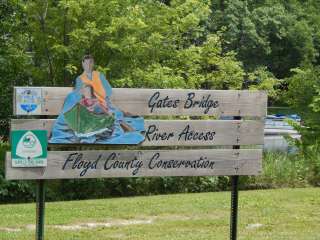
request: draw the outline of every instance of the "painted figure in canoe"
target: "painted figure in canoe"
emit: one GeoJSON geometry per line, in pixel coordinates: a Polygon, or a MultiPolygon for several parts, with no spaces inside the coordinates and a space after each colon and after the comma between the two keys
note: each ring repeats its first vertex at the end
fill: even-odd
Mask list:
{"type": "Polygon", "coordinates": [[[49,142],[60,144],[76,143],[91,144],[138,144],[144,140],[143,132],[144,130],[144,120],[142,117],[132,116],[131,114],[125,113],[111,103],[110,98],[113,90],[103,74],[93,70],[94,61],[92,55],[85,55],[82,61],[84,71],[81,75],[77,77],[76,82],[75,89],[67,95],[62,109],[52,128],[52,133],[49,142]]]}

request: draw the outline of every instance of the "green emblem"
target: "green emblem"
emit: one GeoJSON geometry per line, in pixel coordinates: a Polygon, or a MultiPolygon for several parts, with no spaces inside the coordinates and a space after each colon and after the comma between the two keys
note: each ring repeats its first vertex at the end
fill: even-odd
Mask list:
{"type": "Polygon", "coordinates": [[[43,130],[15,130],[11,132],[12,167],[43,167],[47,165],[47,131],[43,130]]]}

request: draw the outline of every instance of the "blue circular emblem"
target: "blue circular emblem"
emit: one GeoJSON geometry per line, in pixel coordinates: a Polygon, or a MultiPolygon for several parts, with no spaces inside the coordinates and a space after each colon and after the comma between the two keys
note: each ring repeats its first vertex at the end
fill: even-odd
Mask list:
{"type": "Polygon", "coordinates": [[[40,97],[38,94],[38,92],[32,89],[26,89],[22,91],[19,96],[20,104],[20,108],[26,112],[31,112],[35,111],[38,107],[40,102],[40,97]]]}

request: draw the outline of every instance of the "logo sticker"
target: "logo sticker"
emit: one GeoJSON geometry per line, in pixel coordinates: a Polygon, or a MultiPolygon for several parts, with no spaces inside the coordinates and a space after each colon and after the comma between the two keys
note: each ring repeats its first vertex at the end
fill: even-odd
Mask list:
{"type": "Polygon", "coordinates": [[[17,104],[16,106],[17,110],[17,114],[40,114],[41,112],[41,107],[42,93],[40,88],[18,88],[16,91],[17,100],[17,104]]]}
{"type": "Polygon", "coordinates": [[[12,167],[42,167],[47,165],[47,131],[43,130],[17,130],[11,132],[12,159],[12,167]]]}

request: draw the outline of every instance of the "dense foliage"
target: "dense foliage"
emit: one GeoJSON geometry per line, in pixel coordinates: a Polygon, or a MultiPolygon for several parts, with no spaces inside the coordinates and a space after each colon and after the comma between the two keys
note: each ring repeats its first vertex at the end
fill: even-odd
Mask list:
{"type": "Polygon", "coordinates": [[[17,1],[2,1],[0,7],[1,15],[0,72],[3,77],[1,81],[1,95],[6,95],[0,113],[0,119],[8,118],[12,110],[10,94],[14,85],[71,86],[76,76],[81,73],[80,60],[84,53],[91,53],[95,58],[98,69],[104,72],[114,87],[192,88],[239,89],[250,86],[272,90],[276,82],[274,76],[263,64],[258,64],[256,68],[248,68],[242,64],[242,57],[237,56],[237,49],[225,44],[230,40],[225,41],[227,34],[224,30],[227,25],[221,19],[217,21],[212,17],[218,15],[214,2],[197,0],[153,1],[148,0],[140,1],[127,0],[101,1],[94,0],[66,1],[41,0],[29,1],[15,0],[17,1]],[[217,22],[216,30],[212,27],[217,22]]]}
{"type": "MultiPolygon", "coordinates": [[[[7,97],[1,99],[0,119],[8,119],[12,111],[11,97],[13,85],[73,86],[75,77],[81,72],[80,60],[84,53],[91,53],[95,57],[98,69],[104,72],[114,87],[198,88],[217,89],[235,89],[248,88],[269,90],[271,103],[276,103],[309,106],[319,93],[316,89],[320,46],[320,3],[315,0],[302,1],[296,0],[283,1],[273,0],[168,0],[164,1],[140,0],[114,0],[110,1],[92,0],[36,0],[30,1],[15,0],[0,2],[0,71],[1,77],[0,94],[7,97]],[[301,94],[301,90],[308,88],[307,95],[301,94]],[[301,77],[308,78],[305,82],[301,77]],[[282,91],[288,92],[287,96],[282,91]]],[[[310,106],[310,113],[315,109],[310,106]]]]}

